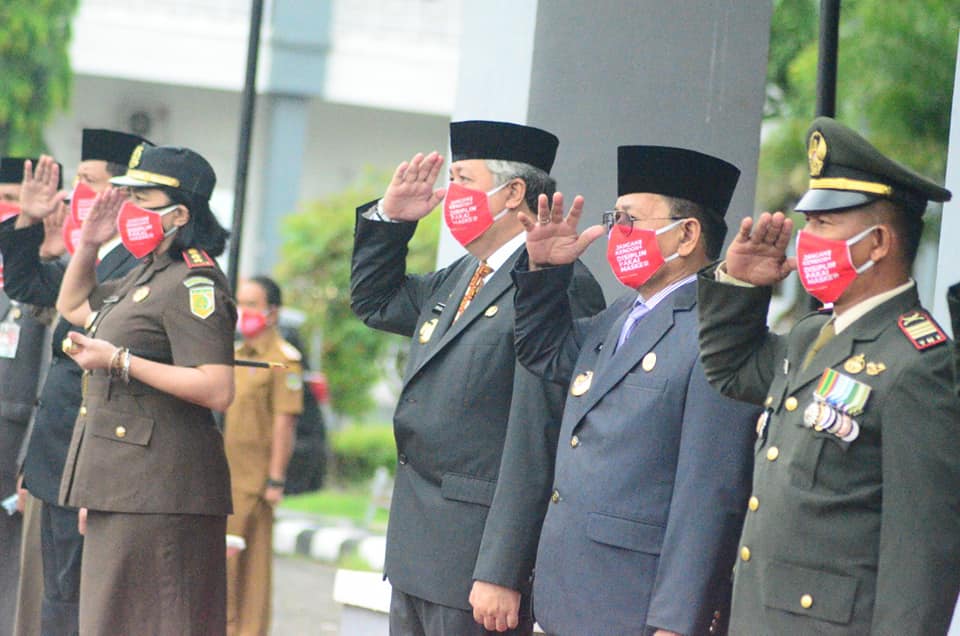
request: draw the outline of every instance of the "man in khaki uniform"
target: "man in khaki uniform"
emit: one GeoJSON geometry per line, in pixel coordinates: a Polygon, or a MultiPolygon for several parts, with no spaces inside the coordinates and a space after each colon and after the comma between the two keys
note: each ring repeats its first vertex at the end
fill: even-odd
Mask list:
{"type": "Polygon", "coordinates": [[[286,368],[255,368],[238,366],[235,370],[236,398],[226,413],[225,445],[232,478],[232,491],[235,513],[228,519],[228,533],[244,537],[246,549],[228,559],[228,633],[237,636],[268,634],[271,609],[271,589],[273,508],[282,499],[286,469],[293,449],[297,416],[303,411],[301,353],[281,338],[275,327],[282,298],[278,285],[268,277],[255,277],[240,284],[237,295],[239,311],[238,329],[243,338],[236,350],[236,359],[284,364],[286,368]]]}

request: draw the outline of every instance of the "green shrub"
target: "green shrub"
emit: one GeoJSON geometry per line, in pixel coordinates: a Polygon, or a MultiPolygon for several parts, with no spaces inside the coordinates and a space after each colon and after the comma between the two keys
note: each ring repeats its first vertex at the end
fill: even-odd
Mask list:
{"type": "Polygon", "coordinates": [[[353,484],[366,481],[372,478],[377,467],[385,466],[393,476],[396,466],[396,449],[392,427],[381,425],[350,425],[331,434],[331,447],[333,455],[334,473],[338,482],[345,484],[353,484]]]}

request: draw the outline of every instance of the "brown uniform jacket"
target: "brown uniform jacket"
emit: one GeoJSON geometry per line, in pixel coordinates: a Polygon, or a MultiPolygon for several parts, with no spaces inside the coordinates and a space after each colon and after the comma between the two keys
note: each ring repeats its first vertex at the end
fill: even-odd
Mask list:
{"type": "Polygon", "coordinates": [[[235,399],[226,413],[225,446],[232,479],[234,493],[261,494],[268,476],[273,438],[273,424],[275,415],[297,415],[303,412],[303,389],[301,355],[297,349],[282,339],[275,329],[271,329],[267,340],[255,348],[245,343],[238,344],[235,355],[239,359],[283,363],[287,365],[284,369],[271,369],[240,367],[235,368],[235,399]]]}
{"type": "MultiPolygon", "coordinates": [[[[85,375],[84,399],[75,426],[61,484],[60,505],[108,511],[134,513],[228,514],[232,511],[229,474],[220,433],[210,411],[132,379],[128,385],[100,370],[85,375]]],[[[133,355],[183,367],[234,363],[233,339],[236,311],[224,275],[212,260],[206,259],[209,265],[189,267],[181,257],[166,253],[145,260],[122,279],[99,284],[88,299],[96,314],[89,331],[93,336],[130,349],[133,355]]]]}

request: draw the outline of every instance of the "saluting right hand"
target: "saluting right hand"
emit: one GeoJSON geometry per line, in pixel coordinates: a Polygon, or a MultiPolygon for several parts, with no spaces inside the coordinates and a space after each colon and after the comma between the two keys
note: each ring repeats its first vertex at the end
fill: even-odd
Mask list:
{"type": "Polygon", "coordinates": [[[536,221],[524,212],[518,212],[518,219],[526,231],[526,245],[531,270],[546,267],[574,263],[591,243],[605,233],[602,225],[594,225],[579,233],[577,229],[583,208],[584,200],[582,196],[576,196],[567,216],[563,216],[563,194],[557,191],[553,197],[552,207],[548,207],[548,200],[546,194],[541,194],[538,199],[538,211],[536,221]]]}
{"type": "Polygon", "coordinates": [[[390,219],[398,221],[416,221],[426,216],[440,203],[446,192],[445,188],[433,189],[443,163],[443,157],[435,151],[426,156],[421,153],[416,154],[410,161],[401,163],[396,170],[382,200],[382,209],[390,219]]]}
{"type": "Polygon", "coordinates": [[[742,220],[738,234],[727,250],[725,267],[728,274],[739,280],[758,286],[769,286],[781,281],[796,268],[795,258],[789,258],[785,255],[793,232],[793,221],[780,212],[773,213],[763,212],[754,224],[752,217],[747,217],[742,220]]]}
{"type": "Polygon", "coordinates": [[[29,160],[24,163],[24,173],[20,192],[21,220],[31,224],[44,219],[57,211],[66,197],[66,193],[58,190],[60,175],[60,168],[56,161],[48,155],[41,155],[35,166],[29,160]]]}
{"type": "Polygon", "coordinates": [[[125,191],[121,189],[109,188],[107,190],[97,195],[81,229],[80,244],[90,247],[97,248],[117,234],[117,217],[126,197],[125,191]]]}

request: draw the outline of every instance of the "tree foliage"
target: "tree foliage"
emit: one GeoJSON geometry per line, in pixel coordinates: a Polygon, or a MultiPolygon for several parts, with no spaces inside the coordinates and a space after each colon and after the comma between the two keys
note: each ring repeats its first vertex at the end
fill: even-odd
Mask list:
{"type": "Polygon", "coordinates": [[[71,22],[79,0],[3,0],[0,4],[0,105],[0,155],[34,154],[45,148],[43,137],[44,126],[56,110],[65,108],[68,103],[72,76],[69,62],[68,51],[71,35],[71,22]]]}
{"type": "MultiPolygon", "coordinates": [[[[308,317],[305,325],[306,341],[316,332],[322,335],[321,364],[329,383],[333,408],[340,414],[357,417],[369,411],[374,404],[369,389],[384,375],[387,368],[396,368],[398,355],[406,350],[406,339],[368,328],[354,316],[350,308],[350,268],[353,242],[354,210],[356,206],[381,196],[393,173],[369,168],[345,190],[305,205],[302,211],[287,217],[284,222],[284,244],[277,274],[284,288],[288,304],[305,312],[308,317]]],[[[409,272],[425,272],[434,269],[439,232],[439,215],[434,213],[422,220],[410,247],[407,263],[409,272]]]]}

